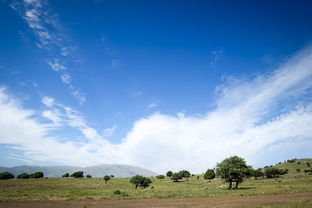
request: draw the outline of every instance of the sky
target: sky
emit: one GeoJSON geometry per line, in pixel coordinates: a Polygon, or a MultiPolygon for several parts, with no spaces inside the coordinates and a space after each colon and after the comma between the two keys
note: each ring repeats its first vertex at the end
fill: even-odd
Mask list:
{"type": "Polygon", "coordinates": [[[202,173],[227,157],[237,155],[245,158],[248,164],[259,167],[272,164],[292,158],[311,158],[312,134],[312,2],[307,0],[289,1],[228,1],[172,0],[168,1],[86,0],[79,1],[45,0],[0,0],[0,166],[35,165],[65,165],[86,166],[102,164],[124,164],[143,167],[161,174],[169,170],[177,171],[185,168],[193,173],[202,173]]]}

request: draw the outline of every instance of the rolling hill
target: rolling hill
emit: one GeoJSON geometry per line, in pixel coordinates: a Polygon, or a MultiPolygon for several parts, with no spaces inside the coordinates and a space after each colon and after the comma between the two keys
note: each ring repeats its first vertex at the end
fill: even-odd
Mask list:
{"type": "Polygon", "coordinates": [[[44,172],[45,177],[61,177],[65,173],[72,173],[78,171],[83,171],[85,175],[89,174],[93,177],[102,177],[105,175],[113,175],[116,177],[130,177],[138,174],[145,176],[153,176],[157,174],[149,170],[138,167],[130,166],[126,165],[106,164],[100,165],[87,167],[81,168],[83,167],[69,166],[26,166],[6,167],[0,167],[0,172],[10,172],[16,176],[19,174],[26,172],[27,173],[33,173],[39,171],[44,172]]]}

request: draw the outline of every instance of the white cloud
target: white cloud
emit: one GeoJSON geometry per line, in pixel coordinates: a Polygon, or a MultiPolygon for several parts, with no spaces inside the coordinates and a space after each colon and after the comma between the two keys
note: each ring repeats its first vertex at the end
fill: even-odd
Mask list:
{"type": "Polygon", "coordinates": [[[149,109],[153,108],[158,107],[158,102],[154,102],[150,103],[147,107],[147,109],[149,109]]]}
{"type": "Polygon", "coordinates": [[[62,74],[61,76],[61,80],[66,84],[70,84],[71,80],[71,76],[67,74],[62,74]]]}
{"type": "Polygon", "coordinates": [[[108,128],[104,129],[104,131],[103,136],[107,138],[113,135],[113,134],[116,130],[117,129],[117,125],[114,125],[110,128],[108,128]]]}
{"type": "MultiPolygon", "coordinates": [[[[41,161],[50,161],[73,165],[88,165],[106,163],[120,163],[141,166],[162,173],[168,170],[188,169],[193,172],[199,173],[214,166],[219,161],[228,156],[236,154],[246,158],[250,164],[260,164],[262,159],[257,155],[264,155],[269,151],[284,149],[291,152],[295,145],[297,151],[302,150],[311,144],[312,134],[312,105],[307,96],[312,87],[312,49],[307,49],[272,73],[247,80],[238,80],[232,79],[219,88],[219,95],[214,109],[201,116],[187,115],[180,113],[175,116],[158,113],[140,119],[134,123],[133,127],[122,140],[120,144],[113,144],[103,137],[93,128],[89,126],[81,113],[69,107],[43,99],[49,111],[57,109],[60,113],[63,125],[76,129],[87,139],[84,143],[71,140],[64,143],[58,142],[58,136],[45,124],[36,121],[36,111],[25,109],[10,95],[3,88],[0,93],[0,143],[13,145],[23,151],[26,159],[41,161]]],[[[53,123],[55,118],[48,114],[53,123]]],[[[270,162],[276,162],[274,158],[270,158],[270,162]]],[[[301,155],[301,151],[296,154],[301,155]]]]}
{"type": "Polygon", "coordinates": [[[60,70],[64,70],[67,68],[62,64],[61,63],[58,59],[54,59],[52,60],[47,61],[48,65],[52,68],[51,69],[57,72],[62,71],[60,70]]]}
{"type": "Polygon", "coordinates": [[[69,44],[65,37],[66,35],[63,34],[63,29],[57,18],[57,14],[53,13],[51,7],[50,9],[47,1],[38,0],[34,0],[14,1],[14,0],[10,3],[10,7],[14,10],[17,11],[26,22],[30,28],[37,38],[36,46],[39,48],[44,50],[49,53],[49,57],[54,57],[45,62],[50,66],[51,69],[59,73],[61,73],[60,77],[63,83],[68,85],[71,89],[71,93],[79,102],[81,104],[85,102],[85,94],[81,92],[75,88],[71,84],[71,76],[67,69],[66,75],[64,72],[67,68],[63,63],[64,61],[64,56],[70,56],[75,47],[69,44]]]}
{"type": "Polygon", "coordinates": [[[55,101],[54,102],[54,98],[46,96],[42,98],[42,103],[48,107],[52,107],[53,106],[55,101]]]}

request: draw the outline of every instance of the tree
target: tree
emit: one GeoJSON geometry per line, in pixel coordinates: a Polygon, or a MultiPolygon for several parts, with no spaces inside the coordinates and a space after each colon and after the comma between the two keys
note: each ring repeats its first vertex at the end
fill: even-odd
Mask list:
{"type": "Polygon", "coordinates": [[[107,181],[108,181],[112,178],[110,176],[106,175],[102,178],[106,181],[104,182],[107,183],[107,181]]]}
{"type": "Polygon", "coordinates": [[[116,177],[114,175],[110,175],[111,179],[112,178],[116,177]]]}
{"type": "Polygon", "coordinates": [[[92,177],[89,173],[88,175],[87,173],[86,178],[92,178],[92,177]]]}
{"type": "Polygon", "coordinates": [[[144,177],[140,175],[135,175],[137,176],[133,176],[130,180],[131,183],[135,185],[135,189],[137,189],[138,186],[139,188],[139,186],[144,188],[148,187],[150,183],[152,183],[151,179],[144,177]]]}
{"type": "Polygon", "coordinates": [[[286,169],[278,169],[274,167],[269,167],[264,170],[264,175],[268,178],[275,178],[288,173],[288,170],[286,169]]]}
{"type": "Polygon", "coordinates": [[[259,177],[263,177],[264,175],[264,174],[261,169],[262,168],[258,168],[258,169],[253,170],[252,174],[255,178],[256,179],[259,177]]]}
{"type": "Polygon", "coordinates": [[[158,179],[164,179],[166,177],[163,175],[159,175],[155,177],[158,179]]]}
{"type": "Polygon", "coordinates": [[[179,173],[182,177],[187,178],[189,178],[191,175],[189,171],[185,170],[181,170],[180,172],[179,170],[179,173]]]}
{"type": "Polygon", "coordinates": [[[63,178],[68,177],[69,177],[69,173],[64,173],[66,174],[62,175],[63,178]]]}
{"type": "Polygon", "coordinates": [[[173,173],[172,171],[168,171],[166,174],[167,177],[171,177],[173,173]]]}
{"type": "Polygon", "coordinates": [[[0,180],[14,179],[12,178],[14,178],[14,175],[12,173],[8,172],[1,172],[0,175],[0,180]]]}
{"type": "Polygon", "coordinates": [[[183,176],[179,173],[173,173],[171,177],[171,178],[174,182],[178,182],[179,180],[183,178],[183,176]]]}
{"type": "Polygon", "coordinates": [[[213,169],[209,169],[205,172],[204,177],[205,180],[210,180],[215,178],[215,173],[213,169]]]}
{"type": "Polygon", "coordinates": [[[42,172],[36,172],[31,174],[30,173],[29,178],[43,178],[44,177],[44,173],[42,172]]]}
{"type": "Polygon", "coordinates": [[[23,173],[19,175],[18,174],[17,179],[28,179],[29,178],[29,174],[25,173],[23,173]]]}
{"type": "Polygon", "coordinates": [[[83,171],[78,171],[73,173],[69,176],[71,177],[78,178],[83,178],[84,176],[83,175],[83,171]]]}
{"type": "Polygon", "coordinates": [[[221,163],[217,164],[216,170],[216,174],[222,178],[224,180],[229,183],[229,185],[228,189],[232,189],[232,183],[235,182],[235,189],[238,188],[238,184],[242,182],[251,175],[251,167],[247,165],[244,159],[240,157],[236,156],[235,156],[224,159],[221,163]]]}

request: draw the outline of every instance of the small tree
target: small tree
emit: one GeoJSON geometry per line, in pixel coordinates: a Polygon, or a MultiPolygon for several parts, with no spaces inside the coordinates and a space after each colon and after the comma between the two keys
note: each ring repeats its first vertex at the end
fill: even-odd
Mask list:
{"type": "Polygon", "coordinates": [[[89,173],[88,175],[87,173],[86,178],[92,178],[92,177],[89,173]]]}
{"type": "Polygon", "coordinates": [[[179,173],[182,177],[187,178],[189,178],[191,175],[189,171],[185,170],[181,170],[180,172],[179,170],[179,173]]]}
{"type": "Polygon", "coordinates": [[[172,171],[168,171],[166,174],[167,177],[171,177],[173,173],[172,171]]]}
{"type": "Polygon", "coordinates": [[[274,167],[267,167],[269,168],[265,168],[264,173],[264,175],[268,178],[275,178],[288,173],[288,170],[286,169],[278,169],[274,167]]]}
{"type": "Polygon", "coordinates": [[[148,187],[150,183],[152,183],[151,179],[138,175],[134,176],[130,179],[130,181],[131,183],[135,185],[135,189],[137,189],[138,186],[139,188],[139,186],[144,188],[148,187]]]}
{"type": "Polygon", "coordinates": [[[155,177],[158,179],[164,179],[166,177],[163,175],[159,175],[155,177]]]}
{"type": "Polygon", "coordinates": [[[173,173],[171,177],[171,178],[174,182],[178,182],[179,180],[183,178],[181,174],[179,173],[173,173]]]}
{"type": "Polygon", "coordinates": [[[112,178],[110,176],[106,175],[105,175],[103,179],[104,179],[105,183],[107,183],[107,181],[108,181],[112,178]]]}
{"type": "Polygon", "coordinates": [[[225,159],[222,162],[217,164],[216,171],[217,175],[218,175],[227,182],[229,183],[229,185],[228,189],[232,189],[232,183],[235,182],[236,184],[234,189],[238,188],[238,184],[242,182],[251,175],[251,167],[246,165],[246,163],[244,159],[237,156],[233,156],[225,159]]]}
{"type": "Polygon", "coordinates": [[[215,173],[213,169],[209,169],[205,172],[204,177],[205,180],[210,180],[215,178],[215,173]]]}
{"type": "Polygon", "coordinates": [[[111,179],[112,178],[116,177],[114,175],[110,175],[111,179]]]}
{"type": "Polygon", "coordinates": [[[8,172],[3,172],[1,173],[0,174],[0,180],[2,180],[13,179],[14,177],[14,175],[12,173],[8,172]]]}
{"type": "Polygon", "coordinates": [[[252,171],[252,175],[256,178],[254,179],[258,179],[259,177],[263,177],[264,175],[264,173],[262,172],[261,168],[259,168],[252,171]]]}
{"type": "Polygon", "coordinates": [[[29,174],[25,173],[23,173],[19,175],[18,174],[17,179],[28,179],[29,178],[29,174]]]}
{"type": "Polygon", "coordinates": [[[62,175],[63,178],[69,177],[69,173],[64,173],[66,174],[62,175]]]}
{"type": "Polygon", "coordinates": [[[29,178],[43,178],[44,177],[44,173],[42,172],[36,172],[31,174],[30,173],[29,178]]]}
{"type": "Polygon", "coordinates": [[[83,178],[84,176],[83,175],[83,171],[78,171],[73,173],[69,176],[76,178],[83,178]]]}

